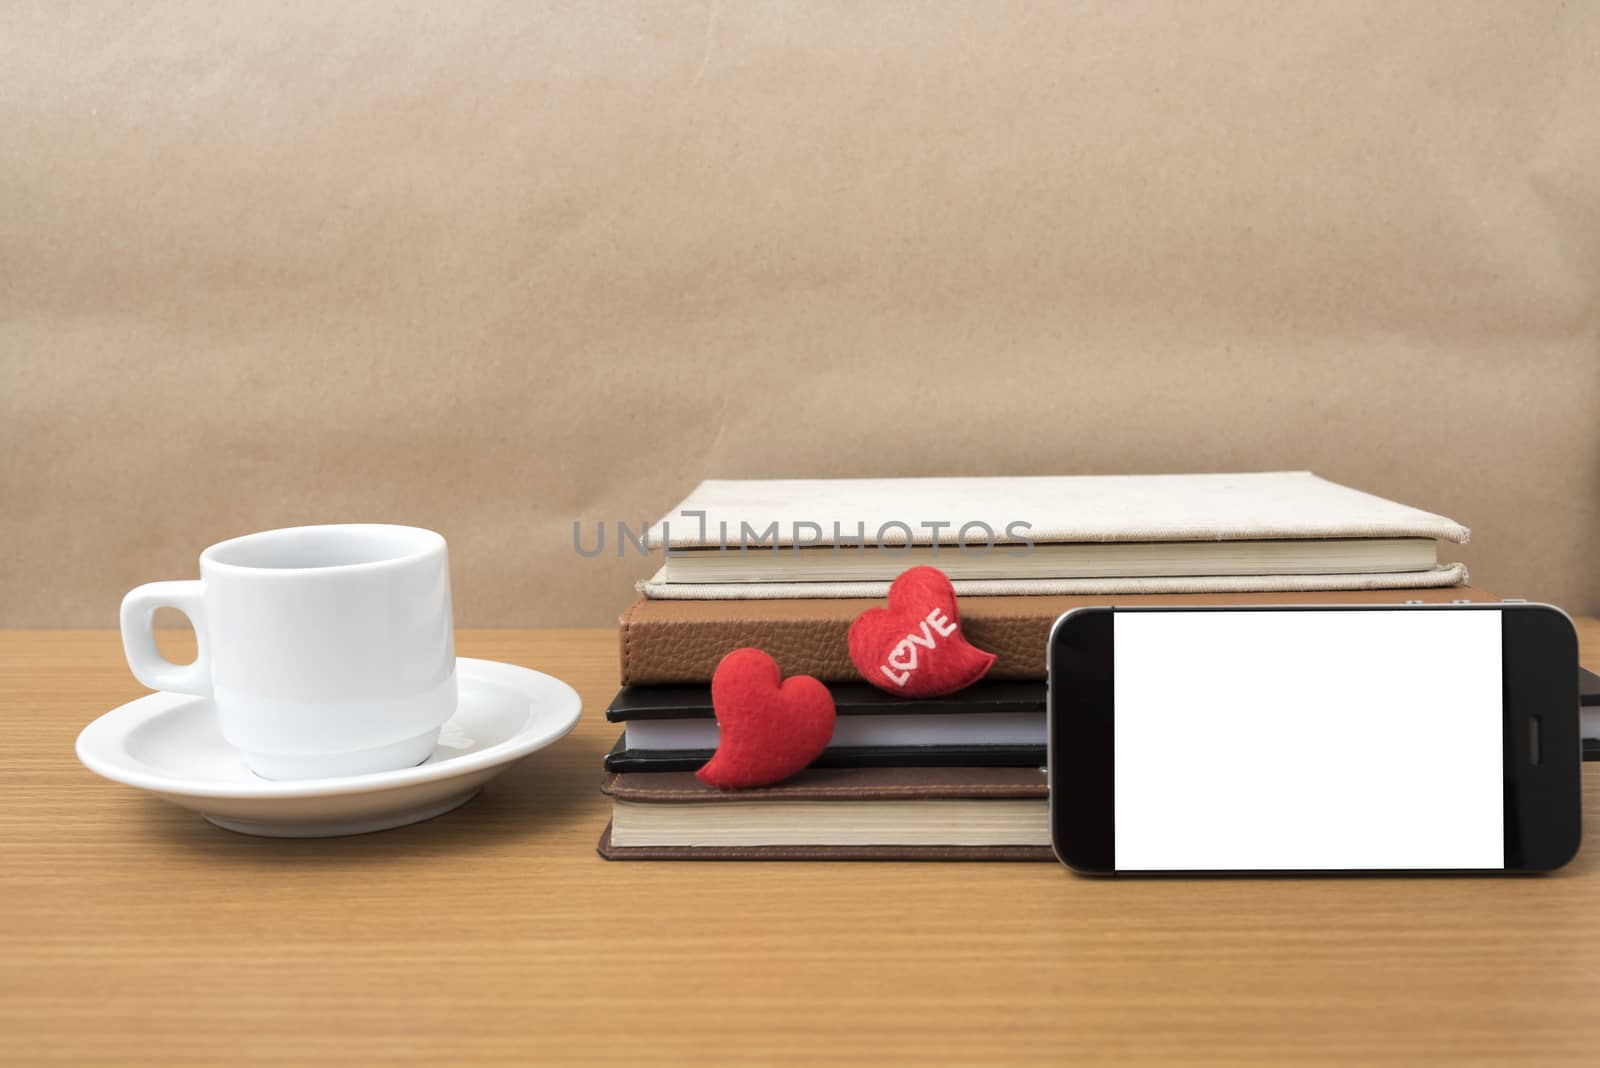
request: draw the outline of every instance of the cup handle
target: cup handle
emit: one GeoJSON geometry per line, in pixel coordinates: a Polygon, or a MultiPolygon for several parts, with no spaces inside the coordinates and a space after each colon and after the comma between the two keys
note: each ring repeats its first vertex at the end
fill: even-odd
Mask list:
{"type": "Polygon", "coordinates": [[[122,600],[120,618],[125,655],[132,672],[141,683],[155,690],[205,697],[212,696],[210,663],[202,580],[150,582],[129,592],[122,600]],[[187,665],[174,664],[158,652],[153,631],[153,615],[160,606],[176,608],[187,616],[196,634],[198,652],[194,662],[187,665]]]}

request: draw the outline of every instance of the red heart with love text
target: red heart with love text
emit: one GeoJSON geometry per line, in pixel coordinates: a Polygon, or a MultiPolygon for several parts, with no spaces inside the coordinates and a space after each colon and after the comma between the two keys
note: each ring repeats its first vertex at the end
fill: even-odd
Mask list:
{"type": "Polygon", "coordinates": [[[863,679],[892,694],[918,698],[945,695],[959,690],[983,678],[996,659],[994,655],[972,646],[961,633],[954,586],[945,574],[936,567],[918,566],[903,572],[890,587],[887,608],[868,609],[853,621],[848,638],[850,657],[863,679]]]}
{"type": "Polygon", "coordinates": [[[835,704],[825,685],[811,676],[799,675],[783,680],[777,663],[760,649],[740,648],[728,653],[719,663],[712,678],[712,702],[721,738],[712,759],[695,773],[705,783],[727,789],[754,787],[778,782],[809,766],[826,747],[834,732],[835,704]]]}

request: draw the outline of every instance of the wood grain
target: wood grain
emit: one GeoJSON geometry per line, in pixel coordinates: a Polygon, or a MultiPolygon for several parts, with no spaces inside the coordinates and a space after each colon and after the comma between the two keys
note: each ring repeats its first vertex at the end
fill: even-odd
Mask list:
{"type": "MultiPolygon", "coordinates": [[[[608,814],[597,789],[602,754],[614,738],[599,713],[615,685],[615,641],[610,631],[470,631],[459,634],[460,653],[533,665],[574,682],[586,702],[586,719],[571,738],[515,767],[466,808],[421,826],[348,840],[274,841],[237,836],[85,772],[72,756],[74,734],[98,713],[139,694],[112,632],[0,632],[0,697],[14,734],[0,753],[0,1036],[0,1060],[42,1064],[384,1063],[913,1064],[1141,1062],[1594,1063],[1593,1018],[1600,1001],[1600,851],[1591,832],[1586,853],[1558,875],[1532,878],[1083,880],[1054,865],[603,863],[592,850],[608,814]]],[[[1600,623],[1581,621],[1588,665],[1600,659],[1600,623]]],[[[1586,816],[1596,826],[1600,765],[1588,766],[1586,816]]]]}

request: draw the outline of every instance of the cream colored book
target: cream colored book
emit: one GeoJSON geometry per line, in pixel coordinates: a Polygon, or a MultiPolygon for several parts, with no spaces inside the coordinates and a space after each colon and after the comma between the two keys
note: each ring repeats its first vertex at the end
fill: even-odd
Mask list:
{"type": "Polygon", "coordinates": [[[964,594],[1172,592],[1426,587],[1464,583],[1465,568],[1438,560],[1438,542],[1467,542],[1468,529],[1450,519],[1325,480],[1305,471],[1233,474],[734,481],[705,481],[650,530],[654,543],[666,547],[662,569],[639,589],[652,598],[725,598],[881,596],[894,576],[917,563],[939,566],[964,594]]]}
{"type": "Polygon", "coordinates": [[[1048,857],[1048,786],[1043,769],[1035,767],[862,767],[854,768],[807,768],[780,784],[728,792],[706,785],[689,772],[625,772],[608,775],[601,789],[613,802],[612,826],[601,847],[603,856],[633,850],[685,850],[671,856],[715,855],[715,850],[774,850],[795,858],[814,848],[945,850],[1031,848],[1048,857]]]}
{"type": "Polygon", "coordinates": [[[654,581],[668,583],[821,582],[890,581],[906,568],[925,564],[941,568],[952,580],[1075,579],[1142,577],[1347,574],[1427,571],[1437,565],[1436,542],[1422,538],[1350,538],[1344,539],[1067,543],[992,546],[985,551],[964,551],[948,546],[903,546],[861,549],[772,547],[738,550],[688,549],[665,561],[654,581]]]}

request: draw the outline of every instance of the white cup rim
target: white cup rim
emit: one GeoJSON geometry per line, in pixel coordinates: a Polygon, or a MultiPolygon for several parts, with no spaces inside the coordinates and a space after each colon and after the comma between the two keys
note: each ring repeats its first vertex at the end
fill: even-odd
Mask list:
{"type": "Polygon", "coordinates": [[[209,546],[200,555],[200,564],[206,571],[256,576],[330,575],[400,567],[442,552],[447,544],[441,534],[425,528],[396,524],[365,523],[307,525],[272,529],[228,539],[209,546]],[[330,535],[347,535],[385,541],[394,549],[370,560],[300,566],[282,566],[242,562],[228,557],[260,550],[286,542],[299,542],[330,535]]]}

